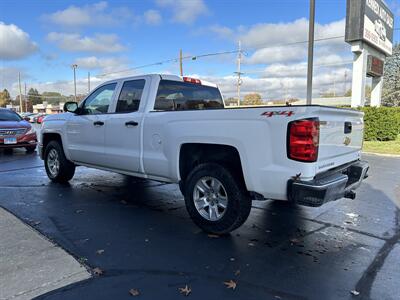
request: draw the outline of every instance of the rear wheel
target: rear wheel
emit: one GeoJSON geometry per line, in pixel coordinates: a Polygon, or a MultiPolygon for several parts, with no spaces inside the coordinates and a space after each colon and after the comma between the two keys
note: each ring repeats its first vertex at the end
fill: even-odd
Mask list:
{"type": "Polygon", "coordinates": [[[45,167],[47,175],[52,181],[62,183],[68,182],[74,176],[75,170],[75,165],[71,162],[66,159],[63,149],[60,143],[56,141],[50,141],[46,147],[44,159],[45,163],[45,167]]]}
{"type": "Polygon", "coordinates": [[[185,201],[188,212],[194,222],[206,232],[217,234],[225,234],[230,232],[242,225],[246,221],[251,209],[251,200],[239,176],[225,167],[215,163],[205,163],[194,168],[187,178],[185,186],[185,201]]]}

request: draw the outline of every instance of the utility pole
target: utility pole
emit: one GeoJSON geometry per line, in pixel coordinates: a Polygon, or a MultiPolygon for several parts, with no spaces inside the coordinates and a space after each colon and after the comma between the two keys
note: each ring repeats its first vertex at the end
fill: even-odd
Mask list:
{"type": "Polygon", "coordinates": [[[25,108],[25,112],[28,112],[27,101],[27,89],[26,82],[24,82],[24,98],[25,108]]]}
{"type": "Polygon", "coordinates": [[[241,72],[241,65],[242,53],[241,46],[241,42],[239,39],[238,44],[238,48],[237,65],[237,72],[235,72],[237,75],[238,76],[237,81],[237,92],[238,106],[240,106],[240,88],[242,83],[241,74],[244,74],[242,73],[241,72]]]}
{"type": "Polygon", "coordinates": [[[74,94],[75,102],[77,102],[76,86],[76,69],[78,66],[77,64],[73,64],[71,67],[73,68],[74,82],[74,94]]]}
{"type": "Polygon", "coordinates": [[[333,72],[333,96],[336,97],[336,83],[335,72],[333,72]]]}
{"type": "Polygon", "coordinates": [[[180,76],[183,76],[183,60],[182,49],[180,49],[179,56],[180,73],[180,76]]]}
{"type": "Polygon", "coordinates": [[[88,72],[88,95],[90,92],[90,72],[88,72]]]}
{"type": "Polygon", "coordinates": [[[19,91],[19,95],[20,109],[20,113],[23,112],[22,101],[22,93],[21,84],[21,80],[20,71],[18,75],[19,91]]]}
{"type": "Polygon", "coordinates": [[[315,14],[315,0],[310,0],[310,7],[309,26],[308,47],[308,61],[307,82],[307,98],[306,102],[308,106],[312,104],[312,94],[313,82],[312,84],[313,76],[313,65],[314,43],[314,36],[315,14]]]}
{"type": "Polygon", "coordinates": [[[347,70],[345,70],[344,75],[344,95],[346,95],[347,91],[347,70]]]}

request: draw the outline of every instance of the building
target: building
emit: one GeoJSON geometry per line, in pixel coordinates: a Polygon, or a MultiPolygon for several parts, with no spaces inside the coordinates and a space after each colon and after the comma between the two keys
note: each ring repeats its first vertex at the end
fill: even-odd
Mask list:
{"type": "Polygon", "coordinates": [[[43,102],[42,104],[33,105],[33,113],[39,113],[52,114],[59,113],[63,112],[63,108],[64,104],[65,103],[61,102],[58,104],[48,104],[47,102],[43,102]]]}

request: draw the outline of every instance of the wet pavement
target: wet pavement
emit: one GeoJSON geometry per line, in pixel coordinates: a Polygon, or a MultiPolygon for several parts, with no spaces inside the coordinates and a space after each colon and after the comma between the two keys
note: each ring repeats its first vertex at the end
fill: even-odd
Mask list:
{"type": "Polygon", "coordinates": [[[53,184],[47,179],[42,162],[35,154],[27,154],[22,149],[7,153],[0,150],[0,205],[62,247],[91,269],[98,268],[104,273],[43,295],[37,299],[132,299],[129,290],[136,289],[140,292],[139,299],[178,299],[183,296],[178,289],[187,285],[192,289],[188,297],[194,299],[400,299],[400,213],[395,204],[400,202],[400,159],[370,155],[363,156],[371,165],[370,176],[359,189],[355,200],[339,200],[314,209],[270,201],[255,202],[248,221],[230,235],[222,237],[209,236],[198,229],[189,218],[178,186],[80,167],[69,185],[53,184]],[[236,289],[228,289],[223,283],[231,279],[237,283],[236,289]],[[359,292],[358,296],[351,294],[351,290],[359,292]]]}

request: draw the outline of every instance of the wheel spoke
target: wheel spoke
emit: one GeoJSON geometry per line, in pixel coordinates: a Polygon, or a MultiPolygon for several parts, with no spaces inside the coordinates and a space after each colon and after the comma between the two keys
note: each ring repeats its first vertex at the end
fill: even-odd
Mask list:
{"type": "Polygon", "coordinates": [[[219,191],[221,187],[221,183],[217,180],[213,178],[211,181],[211,188],[215,191],[213,192],[219,193],[219,191]]]}
{"type": "Polygon", "coordinates": [[[228,205],[228,199],[225,188],[221,182],[217,178],[209,176],[206,176],[199,179],[196,183],[194,187],[193,194],[193,199],[195,207],[198,212],[201,216],[207,220],[212,221],[217,221],[221,219],[225,213],[228,205]]]}
{"type": "Polygon", "coordinates": [[[224,209],[227,207],[228,200],[225,198],[220,197],[216,200],[218,200],[218,206],[224,209]]]}

